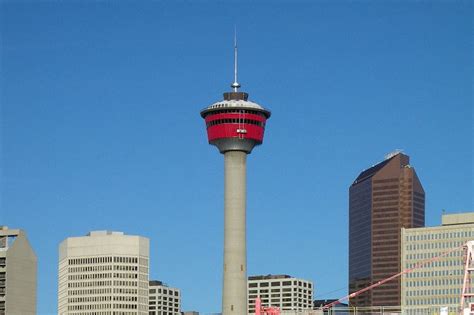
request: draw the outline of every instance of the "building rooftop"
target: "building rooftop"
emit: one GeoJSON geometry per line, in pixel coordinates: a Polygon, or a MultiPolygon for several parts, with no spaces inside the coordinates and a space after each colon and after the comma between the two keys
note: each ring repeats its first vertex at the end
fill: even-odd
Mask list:
{"type": "Polygon", "coordinates": [[[285,279],[292,278],[291,276],[287,275],[274,275],[268,274],[270,275],[266,275],[250,276],[249,275],[248,280],[260,280],[277,279],[285,279]]]}
{"type": "Polygon", "coordinates": [[[9,229],[8,226],[0,226],[0,236],[18,236],[21,234],[25,234],[25,232],[23,230],[19,229],[9,229]]]}
{"type": "Polygon", "coordinates": [[[118,231],[101,230],[97,231],[93,231],[89,232],[86,236],[96,236],[113,235],[124,235],[124,233],[119,231],[118,231]]]}
{"type": "Polygon", "coordinates": [[[263,110],[263,107],[253,102],[245,100],[224,100],[217,102],[209,106],[208,109],[221,108],[231,108],[235,107],[242,108],[252,108],[256,109],[263,110]]]}
{"type": "Polygon", "coordinates": [[[369,168],[362,171],[358,176],[353,183],[353,185],[363,181],[372,177],[387,164],[393,159],[400,154],[404,154],[399,151],[395,151],[397,152],[387,154],[385,160],[376,164],[369,168]]]}
{"type": "Polygon", "coordinates": [[[155,280],[150,280],[149,283],[150,286],[168,286],[162,282],[163,281],[155,280]]]}
{"type": "Polygon", "coordinates": [[[452,225],[473,224],[474,222],[474,212],[468,212],[464,213],[448,214],[443,214],[442,217],[442,224],[443,226],[452,225]]]}

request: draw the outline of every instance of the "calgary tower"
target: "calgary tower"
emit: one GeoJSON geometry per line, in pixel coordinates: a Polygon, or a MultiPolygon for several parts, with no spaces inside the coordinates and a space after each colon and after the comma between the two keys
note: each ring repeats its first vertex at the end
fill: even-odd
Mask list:
{"type": "Polygon", "coordinates": [[[242,315],[247,314],[247,272],[246,249],[246,159],[256,145],[262,145],[266,121],[272,113],[259,105],[248,100],[248,94],[239,91],[240,85],[237,80],[237,44],[234,40],[234,81],[231,86],[234,91],[223,93],[224,99],[213,104],[201,111],[201,115],[205,120],[209,143],[216,146],[224,156],[224,168],[225,172],[224,189],[224,255],[223,278],[222,315],[242,315]]]}

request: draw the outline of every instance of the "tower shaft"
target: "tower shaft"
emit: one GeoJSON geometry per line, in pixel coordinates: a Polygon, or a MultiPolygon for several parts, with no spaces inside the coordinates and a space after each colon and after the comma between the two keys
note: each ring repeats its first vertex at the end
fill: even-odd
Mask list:
{"type": "Polygon", "coordinates": [[[224,237],[224,259],[222,313],[224,315],[242,315],[247,314],[247,284],[246,243],[246,163],[247,153],[243,151],[228,151],[224,153],[225,165],[225,187],[224,206],[225,210],[224,237]]]}

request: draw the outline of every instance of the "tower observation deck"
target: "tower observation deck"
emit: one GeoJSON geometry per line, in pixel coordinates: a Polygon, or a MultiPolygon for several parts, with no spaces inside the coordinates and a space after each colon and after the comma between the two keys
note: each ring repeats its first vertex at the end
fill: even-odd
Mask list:
{"type": "Polygon", "coordinates": [[[224,95],[224,100],[215,103],[201,111],[201,116],[205,119],[209,143],[216,146],[222,154],[228,151],[242,151],[249,154],[256,145],[262,144],[263,140],[266,121],[270,116],[270,112],[254,102],[248,101],[248,94],[244,92],[226,92],[224,95]]]}
{"type": "Polygon", "coordinates": [[[234,48],[234,82],[231,86],[233,91],[224,93],[224,99],[209,106],[201,111],[201,116],[205,119],[209,144],[215,145],[224,156],[225,179],[224,188],[224,255],[223,278],[222,309],[222,315],[242,315],[247,314],[247,274],[246,251],[246,158],[252,151],[255,146],[262,144],[266,122],[272,113],[256,103],[249,101],[247,93],[238,91],[240,85],[237,81],[237,44],[234,48]]]}

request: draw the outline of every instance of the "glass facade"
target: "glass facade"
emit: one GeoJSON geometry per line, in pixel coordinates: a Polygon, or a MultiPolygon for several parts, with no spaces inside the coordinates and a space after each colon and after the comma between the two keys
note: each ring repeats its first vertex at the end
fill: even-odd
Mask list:
{"type": "MultiPolygon", "coordinates": [[[[349,189],[349,291],[352,293],[400,272],[400,240],[401,228],[419,227],[424,226],[424,191],[414,170],[409,164],[409,156],[399,153],[360,173],[349,189]]],[[[400,306],[400,279],[395,279],[352,298],[350,302],[352,306],[400,306]]]]}

